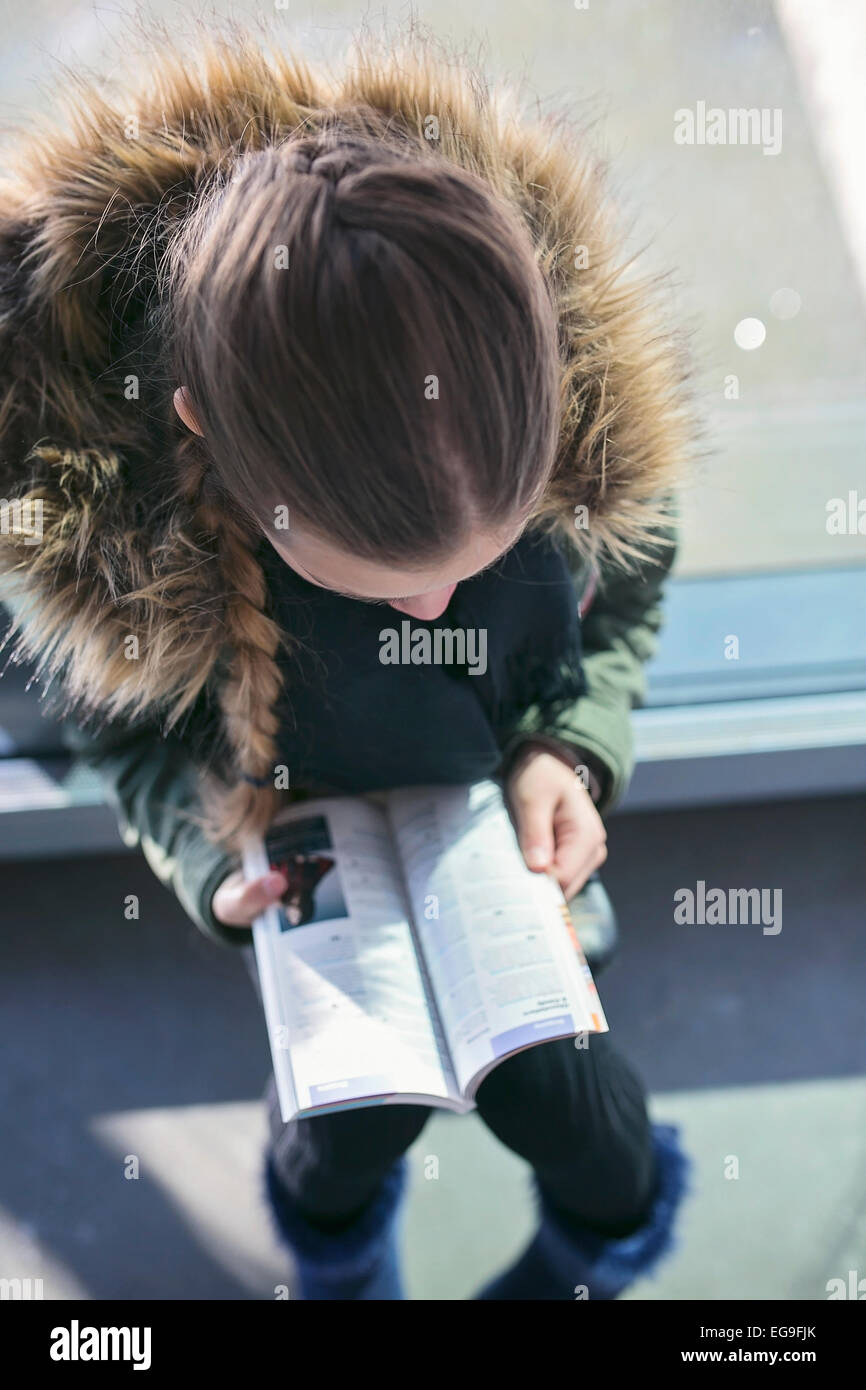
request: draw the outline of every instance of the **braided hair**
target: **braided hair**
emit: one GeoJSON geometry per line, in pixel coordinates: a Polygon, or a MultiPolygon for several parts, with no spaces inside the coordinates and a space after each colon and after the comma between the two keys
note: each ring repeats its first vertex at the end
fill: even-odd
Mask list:
{"type": "Polygon", "coordinates": [[[291,641],[268,612],[267,585],[254,546],[289,514],[288,547],[294,522],[353,556],[385,564],[438,560],[460,549],[476,527],[502,526],[541,495],[554,465],[559,419],[559,356],[554,309],[527,228],[513,208],[479,177],[426,149],[423,141],[361,107],[272,146],[244,153],[210,173],[167,249],[165,286],[174,380],[188,393],[203,432],[179,446],[184,492],[196,529],[212,538],[225,586],[223,624],[227,663],[214,692],[229,740],[228,764],[203,779],[206,833],[236,849],[246,834],[266,827],[283,798],[276,788],[280,643],[291,641]]]}

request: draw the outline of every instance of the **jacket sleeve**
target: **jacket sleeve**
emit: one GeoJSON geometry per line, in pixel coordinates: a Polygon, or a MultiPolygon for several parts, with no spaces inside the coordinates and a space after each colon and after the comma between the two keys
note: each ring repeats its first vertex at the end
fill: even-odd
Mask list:
{"type": "MultiPolygon", "coordinates": [[[[195,823],[184,818],[182,811],[201,812],[197,768],[188,740],[175,731],[165,735],[156,719],[108,723],[96,731],[72,719],[60,719],[60,735],[65,746],[79,764],[94,771],[116,816],[124,843],[131,848],[140,848],[154,873],[174,894],[190,918],[208,938],[226,945],[243,946],[253,942],[250,929],[226,927],[217,921],[211,910],[211,898],[224,877],[241,866],[240,858],[212,843],[195,823]]],[[[27,595],[5,584],[0,589],[2,604],[16,624],[26,618],[27,595]]],[[[203,714],[204,704],[201,698],[189,717],[190,725],[203,714]]]]}
{"type": "Polygon", "coordinates": [[[121,834],[128,847],[141,849],[154,873],[176,896],[184,910],[206,936],[225,945],[249,945],[253,937],[250,929],[226,927],[216,920],[211,910],[211,897],[225,876],[240,866],[240,859],[210,842],[199,827],[182,816],[184,810],[201,811],[197,787],[197,769],[182,739],[172,732],[165,737],[157,724],[140,720],[139,724],[109,725],[95,734],[70,721],[62,726],[63,742],[78,761],[98,774],[108,800],[117,815],[121,834]]]}
{"type": "Polygon", "coordinates": [[[511,763],[525,740],[548,742],[573,751],[575,764],[585,763],[591,777],[601,782],[597,805],[602,814],[617,804],[624,794],[635,766],[631,712],[645,697],[645,664],[657,648],[657,636],[663,621],[663,592],[676,552],[676,528],[674,523],[658,533],[645,561],[630,572],[609,564],[601,567],[596,595],[582,623],[583,665],[587,687],[586,694],[563,707],[530,707],[510,731],[504,749],[503,772],[506,777],[511,763]]]}

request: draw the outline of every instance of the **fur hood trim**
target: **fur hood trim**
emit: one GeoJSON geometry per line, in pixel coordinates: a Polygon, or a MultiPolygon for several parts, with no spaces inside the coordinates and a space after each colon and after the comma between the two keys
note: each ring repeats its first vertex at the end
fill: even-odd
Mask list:
{"type": "Polygon", "coordinates": [[[257,652],[273,648],[278,635],[262,607],[250,602],[258,581],[240,539],[207,533],[190,499],[185,430],[173,413],[170,389],[146,380],[136,355],[151,298],[159,286],[160,247],[214,164],[314,127],[330,112],[366,103],[404,125],[429,153],[425,121],[436,113],[442,154],[489,180],[528,219],[538,256],[555,292],[565,359],[560,461],[546,500],[549,519],[591,558],[640,556],[665,513],[690,437],[681,352],[654,319],[652,283],[632,279],[611,220],[597,164],[561,122],[526,117],[513,93],[488,89],[477,72],[418,42],[391,54],[362,46],[338,72],[313,71],[305,62],[244,33],[199,39],[188,54],[155,45],[140,79],[112,97],[109,84],[76,76],[66,81],[66,119],[25,132],[12,150],[0,191],[0,496],[5,505],[0,540],[1,581],[24,598],[12,659],[35,660],[41,682],[60,680],[67,709],[133,717],[160,706],[173,725],[215,674],[221,653],[236,664],[235,718],[244,719],[243,688],[272,696],[272,668],[256,670],[257,652]],[[241,608],[225,576],[250,567],[241,608]],[[588,507],[588,529],[575,526],[575,507],[588,507]]]}

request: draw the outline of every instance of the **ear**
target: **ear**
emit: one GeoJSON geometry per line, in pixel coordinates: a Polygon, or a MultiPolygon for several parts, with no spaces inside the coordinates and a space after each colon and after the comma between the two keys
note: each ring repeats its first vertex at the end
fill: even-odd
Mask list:
{"type": "Polygon", "coordinates": [[[184,386],[176,388],[173,399],[175,408],[180,418],[189,429],[195,433],[203,436],[203,431],[189,397],[186,392],[184,386]]]}

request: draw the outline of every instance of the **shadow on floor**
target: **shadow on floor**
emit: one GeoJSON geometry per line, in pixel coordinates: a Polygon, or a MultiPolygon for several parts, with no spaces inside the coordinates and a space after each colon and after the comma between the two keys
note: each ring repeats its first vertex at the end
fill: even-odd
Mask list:
{"type": "MultiPolygon", "coordinates": [[[[123,856],[4,866],[0,969],[2,1016],[0,1095],[6,1137],[0,1153],[0,1175],[7,1228],[34,1235],[89,1298],[244,1298],[257,1296],[208,1245],[189,1223],[166,1185],[142,1173],[132,1202],[120,1161],[99,1138],[93,1119],[130,1112],[259,1101],[270,1067],[263,1019],[240,954],[211,945],[198,933],[141,857],[123,856]],[[140,919],[127,922],[122,912],[129,893],[139,897],[140,919]]],[[[654,1093],[851,1077],[866,1071],[866,1037],[861,1029],[866,960],[863,940],[866,869],[863,853],[864,799],[849,799],[614,817],[609,826],[610,855],[604,877],[621,919],[621,955],[600,980],[610,1027],[654,1093]],[[783,929],[771,936],[757,925],[678,925],[673,921],[674,893],[702,879],[707,887],[780,889],[783,929]]],[[[0,1259],[5,1267],[15,1243],[0,1235],[0,1259]]],[[[183,1175],[194,1189],[196,1173],[183,1175]]]]}

